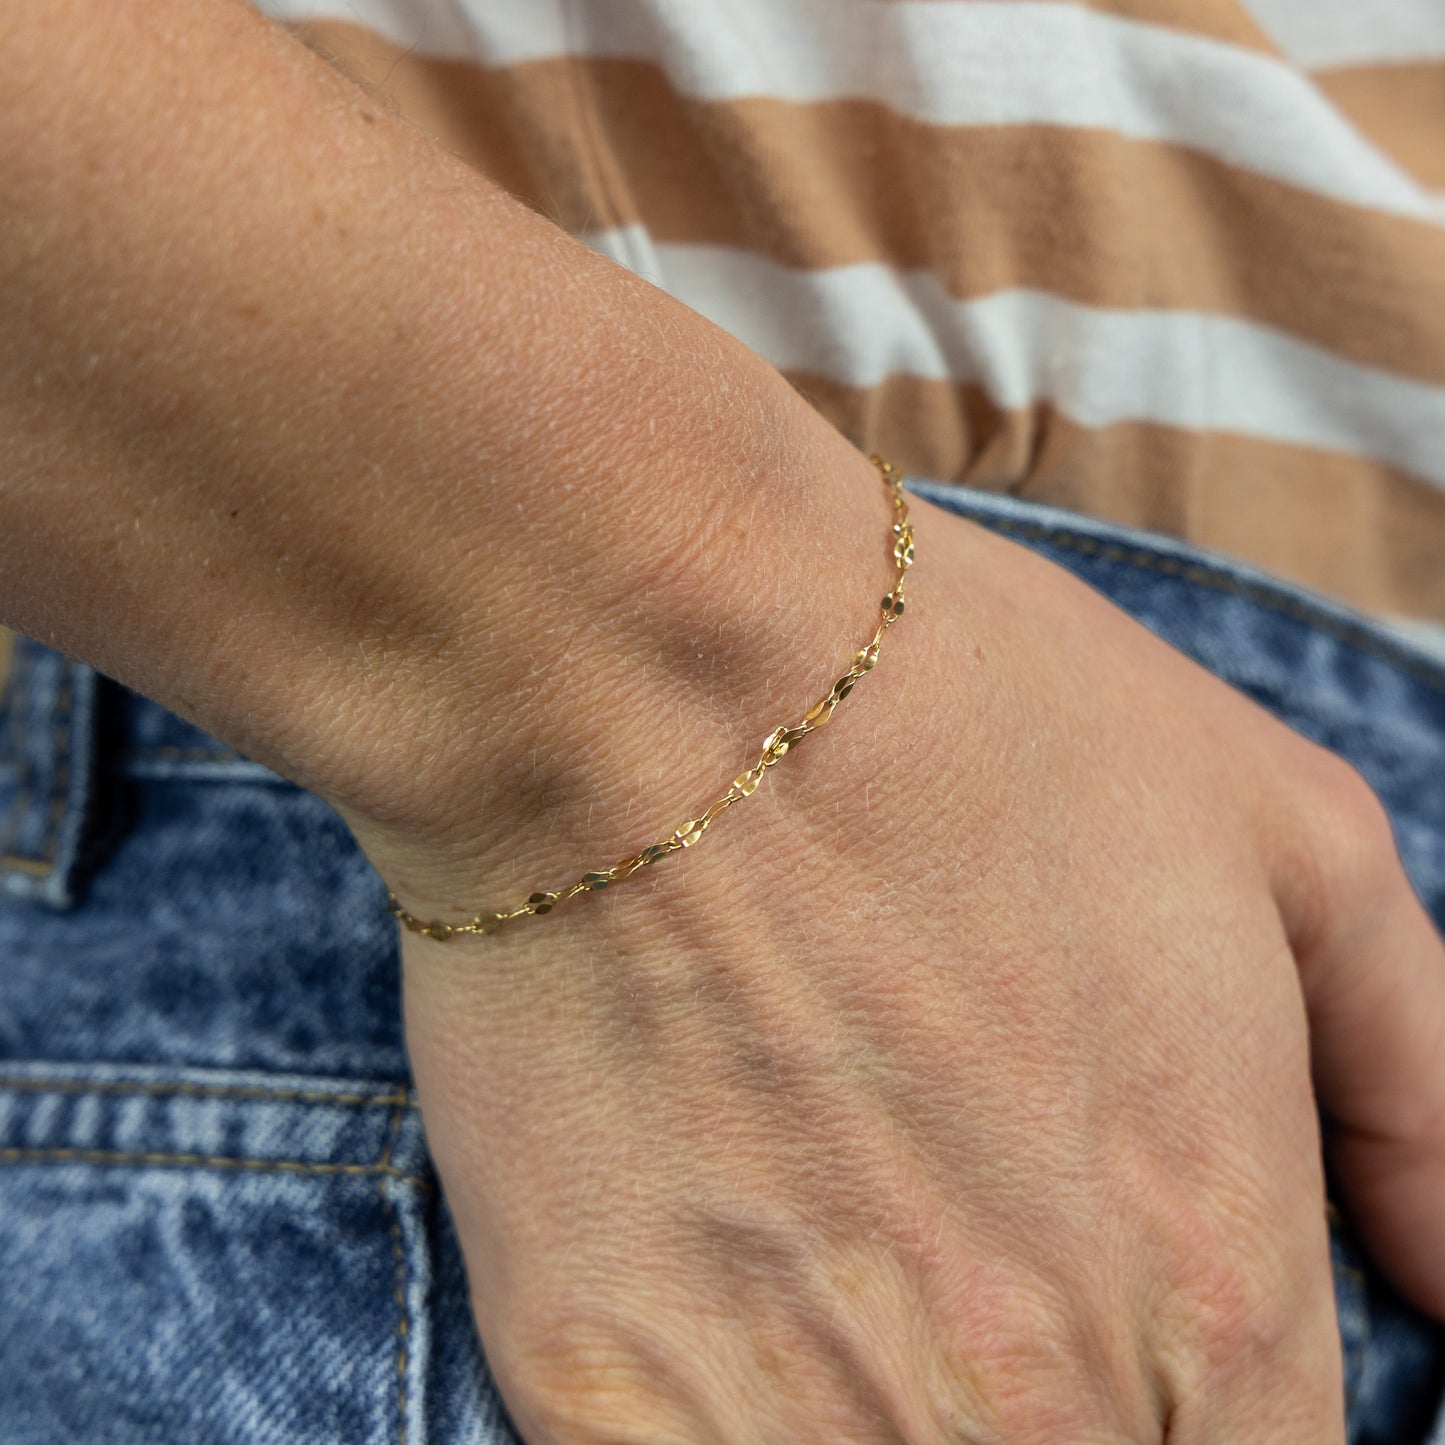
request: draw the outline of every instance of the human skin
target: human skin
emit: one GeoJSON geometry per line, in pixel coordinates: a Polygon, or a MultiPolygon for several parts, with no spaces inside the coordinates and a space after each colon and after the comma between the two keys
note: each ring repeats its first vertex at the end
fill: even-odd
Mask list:
{"type": "MultiPolygon", "coordinates": [[[[1402,874],[1380,806],[1350,769],[1269,719],[1049,564],[919,501],[908,611],[837,716],[688,852],[486,940],[402,939],[408,1038],[430,1143],[461,1235],[480,1330],[505,1397],[530,1445],[588,1442],[1326,1442],[1344,1439],[1314,1094],[1328,1113],[1334,1165],[1373,1254],[1408,1295],[1445,1316],[1444,954],[1402,874]]],[[[0,617],[144,691],[331,801],[388,884],[419,914],[458,918],[560,884],[656,839],[725,789],[776,724],[797,720],[869,635],[886,584],[888,505],[875,470],[744,346],[512,202],[243,5],[225,0],[61,0],[0,11],[0,617]]]]}

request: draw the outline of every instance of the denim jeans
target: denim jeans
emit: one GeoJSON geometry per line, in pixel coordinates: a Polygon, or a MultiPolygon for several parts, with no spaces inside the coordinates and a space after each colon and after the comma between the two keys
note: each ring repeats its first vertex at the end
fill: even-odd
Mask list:
{"type": "MultiPolygon", "coordinates": [[[[21,642],[0,723],[0,1445],[66,1442],[385,1442],[500,1445],[515,1439],[493,1387],[469,1315],[460,1256],[425,1148],[401,1036],[397,941],[381,884],[329,807],[164,710],[39,644],[21,642]]],[[[1445,668],[1373,625],[1242,567],[1176,543],[1009,499],[915,482],[913,488],[1064,565],[1224,679],[1363,770],[1390,808],[1407,871],[1438,922],[1445,920],[1445,668]]],[[[1396,1300],[1338,1223],[1335,1232],[1336,1275],[1353,1445],[1445,1445],[1442,1334],[1396,1300]]]]}

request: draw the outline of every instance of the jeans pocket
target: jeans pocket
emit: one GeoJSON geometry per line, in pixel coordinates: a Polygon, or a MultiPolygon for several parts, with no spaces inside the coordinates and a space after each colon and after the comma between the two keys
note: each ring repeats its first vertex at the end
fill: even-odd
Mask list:
{"type": "Polygon", "coordinates": [[[334,1080],[176,1070],[58,1069],[29,1065],[0,1070],[0,1382],[5,1404],[0,1432],[7,1442],[108,1441],[376,1442],[420,1439],[430,1337],[433,1189],[413,1100],[406,1090],[334,1080]]]}

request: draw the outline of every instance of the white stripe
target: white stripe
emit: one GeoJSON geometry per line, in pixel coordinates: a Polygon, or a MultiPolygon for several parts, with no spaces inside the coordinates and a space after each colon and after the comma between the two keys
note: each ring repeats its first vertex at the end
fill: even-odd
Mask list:
{"type": "Polygon", "coordinates": [[[949,296],[931,272],[902,272],[871,263],[800,272],[735,248],[674,244],[656,246],[639,226],[586,235],[588,244],[637,270],[753,348],[778,369],[812,372],[851,386],[869,387],[893,373],[981,385],[999,407],[1016,410],[1047,401],[1086,427],[1135,420],[1204,431],[1215,430],[1376,458],[1445,488],[1445,389],[1351,362],[1262,325],[1223,316],[1181,311],[1111,310],[1083,305],[1041,292],[1018,288],[967,301],[949,296]]]}
{"type": "Polygon", "coordinates": [[[1396,616],[1386,616],[1382,620],[1412,646],[1427,653],[1436,661],[1445,663],[1445,625],[1396,616]]]}
{"type": "Polygon", "coordinates": [[[1247,9],[1286,54],[1305,67],[1315,69],[1388,62],[1445,59],[1445,4],[1440,0],[1247,0],[1247,9]]]}
{"type": "Polygon", "coordinates": [[[500,0],[485,17],[472,14],[465,0],[249,0],[254,8],[281,22],[295,23],[333,19],[366,27],[394,43],[422,55],[483,61],[521,48],[510,32],[520,26],[535,44],[555,46],[557,54],[565,51],[566,30],[558,0],[522,0],[518,3],[500,0]]]}
{"type": "Polygon", "coordinates": [[[1081,6],[1024,0],[892,0],[729,0],[726,5],[692,0],[591,0],[577,7],[571,31],[552,0],[260,0],[279,19],[328,14],[364,22],[400,44],[503,66],[565,55],[645,59],[658,64],[681,93],[709,101],[765,94],[800,103],[848,97],[871,99],[925,122],[950,125],[1047,124],[1105,129],[1133,138],[1179,144],[1321,194],[1407,216],[1445,222],[1445,206],[1372,147],[1301,74],[1277,60],[1227,43],[1093,12],[1081,6]]]}

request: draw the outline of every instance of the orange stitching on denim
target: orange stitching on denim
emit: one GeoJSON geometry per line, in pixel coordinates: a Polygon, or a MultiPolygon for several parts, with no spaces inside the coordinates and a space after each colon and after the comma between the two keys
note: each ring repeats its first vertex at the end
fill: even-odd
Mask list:
{"type": "Polygon", "coordinates": [[[75,663],[62,658],[62,681],[56,699],[55,715],[51,727],[53,771],[45,831],[38,857],[8,852],[34,790],[34,774],[28,758],[29,721],[27,707],[20,715],[26,719],[21,752],[25,762],[24,780],[11,814],[5,840],[4,865],[40,878],[48,877],[53,871],[68,797],[73,736],[70,727],[75,689],[74,678],[75,663]]]}
{"type": "Polygon", "coordinates": [[[393,1295],[397,1312],[395,1369],[397,1381],[398,1445],[406,1445],[408,1433],[409,1351],[409,1328],[406,1295],[407,1278],[404,1246],[399,1214],[386,1186],[386,1177],[379,1179],[380,1192],[389,1216],[394,1266],[394,1284],[393,1295]]]}
{"type": "Polygon", "coordinates": [[[395,1366],[397,1383],[398,1445],[406,1445],[408,1433],[409,1366],[410,1362],[406,1259],[399,1211],[388,1187],[387,1179],[409,1177],[393,1168],[390,1162],[398,1139],[403,1116],[401,1109],[393,1112],[387,1136],[379,1162],[378,1188],[388,1214],[394,1266],[393,1295],[397,1317],[395,1366]]]}
{"type": "Polygon", "coordinates": [[[390,1168],[392,1155],[397,1141],[402,1120],[402,1111],[399,1107],[393,1110],[378,1167],[390,1168]]]}
{"type": "Polygon", "coordinates": [[[50,800],[45,835],[40,848],[40,856],[52,869],[59,846],[61,830],[68,803],[73,749],[73,729],[72,724],[75,689],[75,666],[66,659],[64,667],[64,680],[57,695],[56,713],[51,730],[51,742],[54,761],[50,800]]]}
{"type": "Polygon", "coordinates": [[[1238,579],[1203,564],[1185,562],[1137,548],[1104,543],[1038,523],[969,514],[972,521],[996,531],[1043,541],[1087,555],[1102,555],[1104,560],[1179,577],[1188,582],[1225,592],[1309,626],[1392,667],[1432,691],[1445,695],[1445,684],[1435,670],[1385,646],[1368,633],[1349,624],[1318,613],[1298,601],[1273,595],[1265,586],[1238,579]]]}
{"type": "MultiPolygon", "coordinates": [[[[1337,1230],[1348,1236],[1351,1232],[1350,1225],[1332,1198],[1326,1197],[1325,1212],[1327,1223],[1332,1230],[1337,1230]]],[[[1367,1274],[1363,1269],[1339,1262],[1337,1269],[1361,1289],[1366,1288],[1368,1281],[1367,1274]]]]}
{"type": "Polygon", "coordinates": [[[0,708],[4,707],[9,676],[13,669],[13,660],[19,636],[10,629],[0,625],[0,708]]]}
{"type": "Polygon", "coordinates": [[[22,866],[26,861],[11,852],[33,790],[33,771],[29,759],[29,682],[34,670],[34,653],[30,647],[22,647],[20,651],[21,665],[13,670],[10,684],[14,722],[20,771],[20,779],[16,794],[7,813],[4,830],[0,837],[0,853],[6,866],[22,866]]]}
{"type": "Polygon", "coordinates": [[[8,853],[0,856],[0,866],[29,874],[34,877],[43,878],[49,876],[53,870],[50,864],[38,859],[8,853]]]}
{"type": "Polygon", "coordinates": [[[379,1176],[399,1179],[425,1189],[431,1188],[428,1180],[391,1167],[377,1164],[341,1164],[216,1156],[191,1153],[135,1152],[71,1148],[0,1147],[0,1163],[74,1163],[121,1166],[134,1165],[220,1169],[226,1171],[271,1172],[318,1176],[379,1176]]]}
{"type": "Polygon", "coordinates": [[[414,1109],[417,1103],[404,1091],[374,1095],[356,1092],[330,1093],[320,1090],[272,1089],[267,1087],[156,1081],[98,1081],[30,1076],[7,1076],[0,1073],[0,1090],[67,1093],[178,1095],[193,1097],[277,1100],[285,1102],[325,1103],[353,1107],[371,1106],[414,1109]]]}

